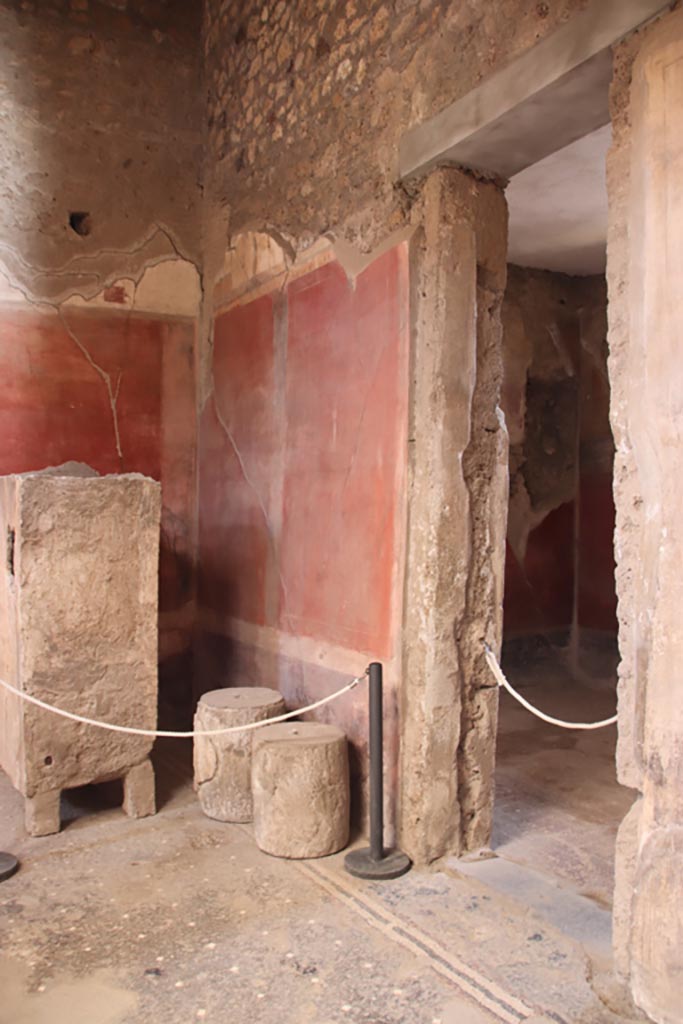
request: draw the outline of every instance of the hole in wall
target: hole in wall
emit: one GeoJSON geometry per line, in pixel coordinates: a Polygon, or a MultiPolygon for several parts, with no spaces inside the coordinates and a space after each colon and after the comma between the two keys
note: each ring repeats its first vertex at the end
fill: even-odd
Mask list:
{"type": "Polygon", "coordinates": [[[47,766],[51,766],[53,762],[53,757],[49,755],[44,758],[44,764],[47,766]]]}
{"type": "Polygon", "coordinates": [[[331,53],[331,45],[325,37],[321,35],[318,40],[315,49],[315,56],[319,61],[331,53]]]}
{"type": "Polygon", "coordinates": [[[7,527],[6,548],[6,565],[8,573],[13,577],[15,573],[15,530],[9,526],[7,527]]]}
{"type": "Polygon", "coordinates": [[[92,220],[89,212],[85,211],[74,211],[69,213],[69,226],[75,233],[82,237],[88,236],[91,232],[92,228],[92,220]]]}

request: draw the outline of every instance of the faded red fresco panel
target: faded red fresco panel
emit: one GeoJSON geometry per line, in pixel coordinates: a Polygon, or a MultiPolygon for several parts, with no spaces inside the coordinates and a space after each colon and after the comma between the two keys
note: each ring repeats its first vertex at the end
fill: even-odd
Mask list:
{"type": "Polygon", "coordinates": [[[615,574],[615,564],[613,542],[615,523],[615,513],[611,474],[600,475],[582,475],[580,483],[580,534],[579,557],[579,622],[581,626],[617,633],[615,574]]]}
{"type": "Polygon", "coordinates": [[[0,474],[24,472],[72,460],[85,462],[102,473],[138,471],[160,479],[161,353],[162,325],[152,320],[70,311],[65,316],[74,337],[87,349],[95,363],[110,374],[114,391],[118,388],[117,411],[123,460],[118,458],[110,401],[103,381],[56,315],[4,311],[0,319],[0,440],[0,474]]]}
{"type": "Polygon", "coordinates": [[[214,325],[214,395],[204,412],[201,424],[200,484],[199,503],[200,529],[200,602],[203,607],[261,625],[266,622],[267,596],[266,591],[268,562],[272,547],[265,516],[272,520],[273,491],[282,438],[277,426],[274,389],[273,302],[268,295],[220,314],[214,325]]]}
{"type": "Polygon", "coordinates": [[[192,596],[196,466],[196,404],[194,355],[195,325],[190,322],[167,322],[164,327],[164,337],[162,349],[161,472],[163,498],[160,561],[160,603],[162,612],[183,607],[192,596]]]}
{"type": "Polygon", "coordinates": [[[281,604],[280,624],[286,630],[386,657],[392,653],[391,608],[394,560],[397,556],[399,459],[404,459],[406,388],[403,376],[408,307],[406,251],[402,245],[381,256],[357,278],[355,290],[338,263],[330,263],[293,282],[288,289],[288,343],[286,377],[286,439],[282,552],[282,573],[287,588],[281,604]]]}

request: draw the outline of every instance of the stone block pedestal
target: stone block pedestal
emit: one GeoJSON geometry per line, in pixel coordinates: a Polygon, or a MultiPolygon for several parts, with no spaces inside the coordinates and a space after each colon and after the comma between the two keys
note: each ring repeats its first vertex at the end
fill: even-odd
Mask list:
{"type": "MultiPolygon", "coordinates": [[[[256,729],[210,737],[196,737],[194,743],[194,780],[201,806],[206,815],[217,820],[229,822],[250,822],[253,817],[251,777],[252,742],[256,729]]],[[[194,724],[195,730],[210,730],[243,725],[278,716],[286,711],[285,702],[278,691],[260,687],[240,687],[215,690],[203,695],[198,704],[194,724]]]]}
{"type": "Polygon", "coordinates": [[[255,838],[260,849],[275,856],[297,859],[322,857],[336,852],[347,845],[349,836],[349,768],[347,739],[343,732],[335,726],[308,722],[290,722],[269,726],[257,731],[254,737],[252,760],[252,782],[255,838]]]}
{"type": "MultiPolygon", "coordinates": [[[[0,478],[0,532],[4,557],[0,567],[0,676],[15,687],[68,711],[121,725],[152,729],[157,725],[157,611],[160,486],[152,480],[137,474],[103,477],[80,466],[0,478]]],[[[154,773],[149,757],[153,738],[106,731],[57,716],[26,702],[0,687],[0,764],[17,790],[25,797],[26,831],[35,836],[59,831],[61,790],[118,778],[124,781],[124,811],[135,818],[154,813],[154,773]]]]}

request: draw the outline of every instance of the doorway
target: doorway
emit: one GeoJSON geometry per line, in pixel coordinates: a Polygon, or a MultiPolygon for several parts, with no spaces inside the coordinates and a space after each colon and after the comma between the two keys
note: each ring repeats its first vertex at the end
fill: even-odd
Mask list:
{"type": "MultiPolygon", "coordinates": [[[[508,283],[502,312],[504,377],[502,400],[510,438],[510,489],[505,571],[503,667],[510,682],[532,705],[561,720],[586,723],[603,720],[615,714],[618,655],[614,554],[613,443],[609,420],[610,390],[607,366],[607,296],[605,278],[607,202],[604,165],[611,132],[607,125],[513,177],[507,192],[510,220],[508,283]]],[[[498,856],[545,876],[559,887],[611,910],[616,833],[634,795],[616,781],[616,725],[593,731],[566,730],[537,719],[506,693],[500,694],[492,847],[498,856]]]]}

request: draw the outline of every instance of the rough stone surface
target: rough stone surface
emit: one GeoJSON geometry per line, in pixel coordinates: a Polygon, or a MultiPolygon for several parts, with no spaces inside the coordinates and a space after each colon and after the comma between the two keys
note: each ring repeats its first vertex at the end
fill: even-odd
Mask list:
{"type": "Polygon", "coordinates": [[[4,197],[0,212],[0,270],[30,298],[55,302],[74,292],[90,296],[124,275],[137,279],[146,265],[179,253],[197,261],[199,249],[199,193],[197,175],[200,157],[199,5],[180,2],[94,2],[2,0],[0,11],[3,137],[0,151],[4,197]],[[70,215],[83,215],[72,227],[70,215]]]}
{"type": "Polygon", "coordinates": [[[639,845],[639,834],[641,815],[640,799],[636,799],[620,823],[615,848],[615,859],[613,905],[613,951],[616,974],[623,979],[629,978],[631,958],[633,898],[635,887],[639,845]]]}
{"type": "Polygon", "coordinates": [[[123,779],[123,809],[129,817],[137,818],[149,816],[156,813],[155,785],[155,779],[153,766],[150,760],[146,760],[127,771],[123,779]]]}
{"type": "MultiPolygon", "coordinates": [[[[211,737],[194,737],[194,780],[200,804],[206,815],[217,820],[233,822],[250,822],[253,817],[253,803],[251,785],[251,759],[252,745],[255,730],[211,737]]],[[[278,716],[286,711],[284,699],[277,691],[262,687],[236,687],[210,691],[203,695],[198,704],[194,720],[194,730],[210,730],[247,724],[278,716]]]]}
{"type": "Polygon", "coordinates": [[[545,1016],[556,1024],[624,1024],[593,995],[584,952],[538,913],[477,881],[449,871],[413,870],[399,880],[374,884],[351,878],[344,869],[345,853],[313,862],[277,859],[259,851],[246,827],[213,821],[202,814],[187,771],[179,784],[179,767],[164,757],[184,744],[159,744],[155,754],[163,812],[152,819],[131,820],[104,798],[106,787],[64,795],[69,828],[39,841],[23,834],[21,799],[0,772],[0,849],[12,850],[22,863],[18,872],[0,885],[0,1018],[4,1024],[145,1024],[156,1021],[285,1024],[491,1024],[545,1016]]]}
{"type": "MultiPolygon", "coordinates": [[[[35,473],[0,480],[0,527],[9,547],[0,576],[2,622],[0,640],[0,676],[24,691],[71,712],[124,725],[154,729],[157,719],[157,573],[159,542],[160,488],[155,482],[135,474],[112,477],[75,477],[35,473]]],[[[153,743],[150,738],[116,733],[76,723],[26,703],[3,690],[0,694],[0,762],[17,789],[30,800],[26,821],[31,830],[41,834],[60,821],[52,803],[59,790],[139,772],[125,786],[128,813],[152,813],[152,769],[146,759],[153,743]]]]}
{"type": "Polygon", "coordinates": [[[310,722],[294,722],[268,726],[259,731],[253,742],[252,779],[254,806],[254,833],[259,849],[276,856],[295,859],[322,857],[336,852],[345,847],[349,837],[349,770],[347,741],[343,732],[334,726],[310,722]]]}
{"type": "Polygon", "coordinates": [[[683,539],[680,511],[683,500],[679,456],[683,431],[680,372],[681,305],[673,291],[681,263],[683,208],[679,184],[683,159],[681,116],[683,103],[683,12],[680,8],[624,43],[616,52],[612,94],[613,142],[608,165],[610,216],[608,241],[611,413],[617,452],[615,461],[617,585],[619,599],[620,651],[618,772],[620,781],[640,790],[641,795],[621,830],[615,897],[617,967],[629,979],[636,1004],[659,1024],[672,1024],[680,1019],[683,964],[680,907],[683,903],[681,832],[683,825],[682,705],[679,697],[678,668],[683,658],[683,633],[680,622],[683,539]]]}
{"type": "Polygon", "coordinates": [[[629,217],[631,166],[631,124],[630,89],[633,64],[646,33],[637,33],[615,50],[613,79],[611,91],[612,143],[608,154],[607,175],[609,206],[607,278],[608,283],[609,367],[611,394],[610,416],[615,443],[614,487],[616,507],[616,525],[615,540],[620,652],[619,679],[619,730],[617,752],[617,769],[621,783],[639,789],[641,784],[640,723],[634,710],[643,688],[639,680],[646,676],[649,643],[646,607],[639,606],[637,578],[640,574],[638,542],[644,513],[628,426],[629,356],[631,329],[631,313],[629,299],[629,217]],[[641,637],[639,644],[634,642],[637,635],[641,637]]]}
{"type": "Polygon", "coordinates": [[[31,797],[25,797],[25,829],[32,836],[45,836],[60,831],[60,811],[61,789],[54,789],[37,793],[31,797]]]}
{"type": "Polygon", "coordinates": [[[493,752],[498,690],[491,686],[483,658],[482,637],[495,648],[500,644],[507,488],[507,431],[497,407],[502,372],[500,314],[506,271],[506,211],[503,195],[495,186],[477,183],[456,170],[435,172],[425,183],[420,204],[413,209],[416,224],[411,271],[414,304],[408,506],[408,539],[404,609],[400,832],[400,844],[414,860],[425,862],[483,844],[490,828],[493,791],[493,752]]]}
{"type": "Polygon", "coordinates": [[[204,45],[209,117],[207,182],[211,201],[230,205],[233,228],[269,224],[288,238],[313,240],[330,229],[347,223],[349,237],[372,245],[368,234],[392,230],[405,216],[405,194],[396,187],[398,144],[402,132],[466,93],[484,77],[552,31],[587,4],[587,0],[565,0],[552,4],[526,0],[506,0],[491,7],[436,0],[425,2],[373,0],[332,5],[325,0],[298,0],[265,4],[257,0],[210,0],[205,11],[204,45]]]}
{"type": "Polygon", "coordinates": [[[612,530],[614,514],[611,483],[614,449],[609,423],[609,387],[607,367],[607,324],[605,279],[601,276],[580,277],[510,266],[502,313],[504,375],[501,400],[510,436],[509,466],[510,488],[507,536],[508,548],[505,605],[505,639],[512,635],[557,629],[570,634],[577,652],[580,628],[616,631],[612,530]]]}
{"type": "Polygon", "coordinates": [[[579,400],[581,347],[579,311],[585,304],[585,294],[592,281],[598,288],[600,279],[572,278],[566,275],[510,266],[503,308],[504,340],[504,365],[503,406],[510,435],[510,511],[508,538],[519,559],[523,559],[529,532],[553,509],[574,498],[576,490],[577,420],[579,400]]]}
{"type": "Polygon", "coordinates": [[[631,950],[632,964],[632,988],[636,1003],[659,1024],[679,1024],[681,1017],[681,979],[683,975],[683,915],[680,903],[683,873],[683,825],[667,825],[652,830],[639,853],[632,912],[633,930],[631,950]]]}

